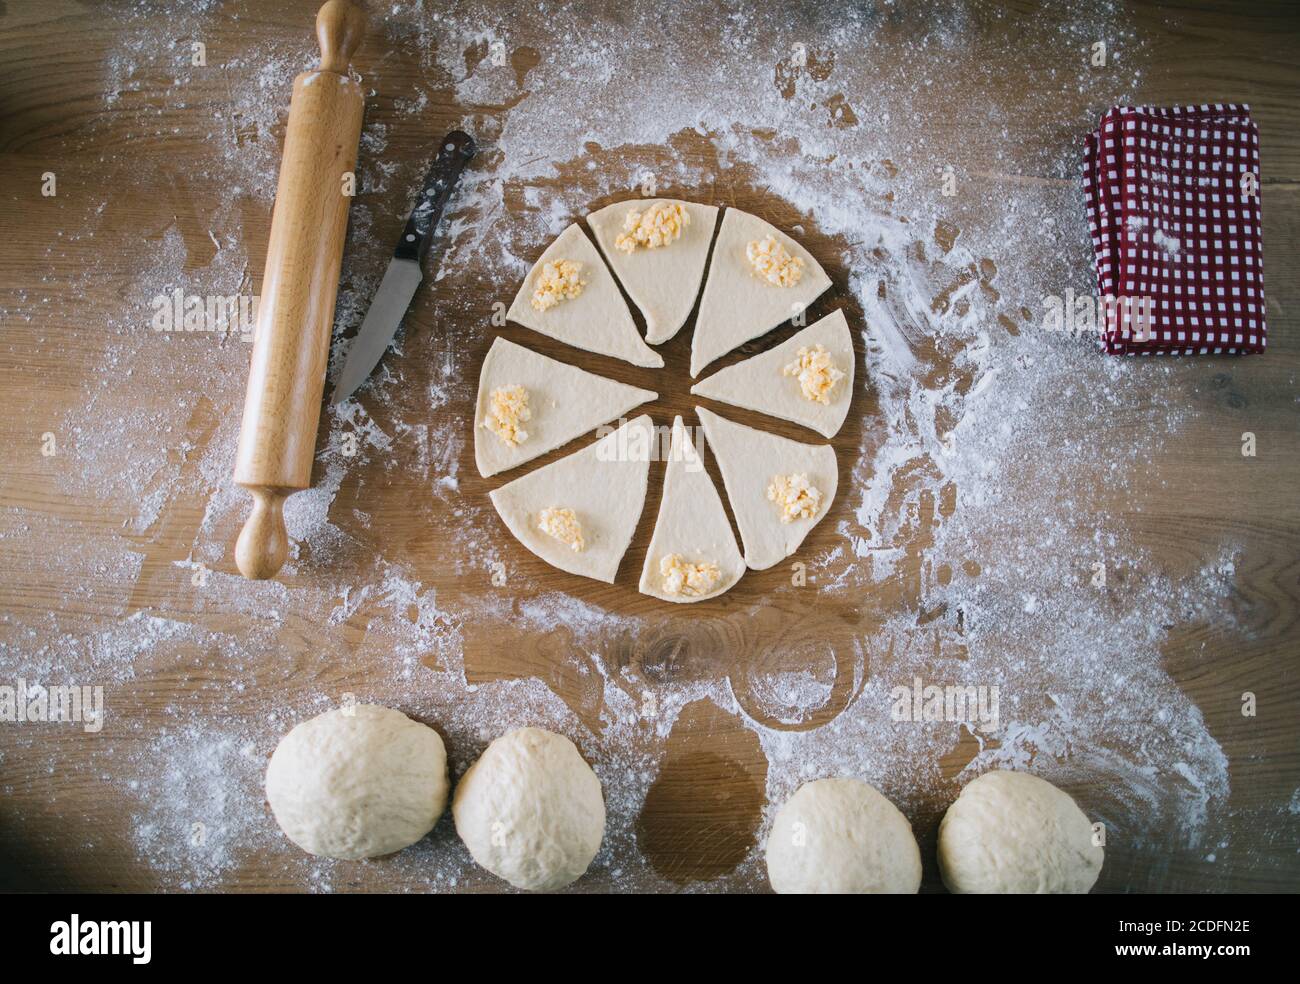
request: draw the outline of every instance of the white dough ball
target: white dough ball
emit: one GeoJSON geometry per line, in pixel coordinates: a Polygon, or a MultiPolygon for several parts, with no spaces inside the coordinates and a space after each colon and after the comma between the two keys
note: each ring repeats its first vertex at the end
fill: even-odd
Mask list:
{"type": "Polygon", "coordinates": [[[437,732],[397,711],[376,705],[355,705],[325,712],[294,727],[276,746],[266,773],[266,795],[278,825],[293,842],[311,854],[350,860],[374,857],[396,852],[418,841],[430,831],[445,809],[449,786],[444,744],[437,732]]]}
{"type": "Polygon", "coordinates": [[[542,729],[529,727],[511,731],[495,739],[459,782],[452,805],[457,832],[479,865],[516,887],[527,890],[555,890],[571,883],[584,873],[600,847],[605,825],[605,809],[600,781],[569,739],[542,729]]]}
{"type": "Polygon", "coordinates": [[[778,894],[913,894],[919,890],[922,868],[919,849],[908,820],[889,800],[869,784],[852,778],[821,779],[802,785],[777,812],[766,846],[767,869],[772,887],[778,894]]]}
{"type": "Polygon", "coordinates": [[[1103,849],[1093,843],[1092,824],[1069,795],[1043,779],[1022,772],[994,771],[984,774],[966,786],[944,816],[939,829],[938,861],[944,882],[952,893],[979,894],[1086,894],[1096,882],[1103,864],[1103,849]]]}

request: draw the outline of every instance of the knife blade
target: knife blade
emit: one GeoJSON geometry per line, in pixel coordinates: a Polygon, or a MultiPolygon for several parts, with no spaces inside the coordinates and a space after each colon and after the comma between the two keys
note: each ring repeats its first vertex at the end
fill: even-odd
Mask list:
{"type": "Polygon", "coordinates": [[[362,385],[390,345],[423,277],[423,265],[434,233],[446,204],[466,165],[476,151],[473,139],[462,131],[452,131],[442,141],[438,155],[430,169],[388,266],[349,352],[332,394],[331,404],[336,405],[347,399],[362,385]]]}

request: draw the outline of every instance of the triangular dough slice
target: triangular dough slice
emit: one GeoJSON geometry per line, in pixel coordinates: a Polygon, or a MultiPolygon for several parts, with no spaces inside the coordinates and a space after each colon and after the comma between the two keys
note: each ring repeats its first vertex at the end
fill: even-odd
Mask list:
{"type": "Polygon", "coordinates": [[[589,214],[587,221],[599,247],[629,296],[643,314],[647,326],[646,341],[656,345],[671,339],[685,323],[698,295],[719,209],[712,206],[670,199],[642,199],[619,202],[589,214]],[[640,248],[631,253],[618,250],[615,243],[623,231],[627,214],[633,210],[644,212],[661,203],[680,204],[691,218],[678,239],[665,246],[651,249],[640,248]]]}
{"type": "Polygon", "coordinates": [[[853,394],[854,358],[851,335],[844,314],[837,310],[804,329],[773,349],[721,370],[693,386],[690,393],[800,424],[830,439],[839,431],[847,415],[853,394]],[[828,352],[833,367],[845,375],[826,391],[826,404],[806,396],[797,374],[784,374],[785,367],[797,362],[799,348],[815,349],[819,344],[828,352]]]}
{"type": "Polygon", "coordinates": [[[641,338],[616,282],[594,246],[577,224],[572,224],[547,248],[529,272],[507,313],[507,319],[578,348],[621,359],[638,366],[659,368],[664,364],[662,357],[647,346],[641,338]],[[560,301],[543,312],[533,308],[532,301],[538,278],[546,263],[564,260],[580,263],[579,276],[585,283],[579,296],[560,301]]]}
{"type": "Polygon", "coordinates": [[[584,449],[527,474],[489,493],[494,506],[515,537],[530,551],[556,568],[613,584],[621,560],[635,532],[645,500],[654,430],[650,416],[641,415],[584,449]],[[545,510],[571,510],[581,539],[581,550],[540,528],[545,510]]]}
{"type": "Polygon", "coordinates": [[[696,602],[717,596],[730,589],[743,575],[745,566],[717,491],[684,427],[682,417],[674,419],[669,459],[666,466],[662,500],[639,585],[640,592],[671,602],[696,602]],[[668,591],[661,563],[670,556],[690,565],[715,565],[718,578],[709,590],[687,589],[674,594],[668,591]]]}
{"type": "Polygon", "coordinates": [[[475,459],[483,478],[515,467],[624,414],[643,403],[657,399],[657,394],[598,376],[550,358],[498,337],[484,360],[480,375],[475,415],[475,459]],[[518,424],[528,437],[511,445],[486,425],[495,390],[509,390],[521,385],[526,392],[529,417],[518,424]]]}
{"type": "Polygon", "coordinates": [[[710,265],[692,342],[691,375],[696,376],[710,363],[745,342],[762,335],[799,312],[829,288],[831,281],[816,260],[800,245],[763,220],[735,208],[728,208],[724,215],[710,265]],[[750,242],[763,240],[770,235],[791,254],[803,260],[803,273],[798,282],[790,287],[774,286],[760,279],[747,258],[747,247],[750,242]]]}
{"type": "Polygon", "coordinates": [[[828,512],[837,490],[838,472],[835,454],[830,445],[808,445],[733,422],[698,406],[697,412],[705,430],[709,447],[717,460],[744,546],[746,565],[755,570],[767,569],[794,553],[809,532],[828,512]],[[807,482],[821,494],[812,517],[782,522],[783,507],[768,498],[768,489],[779,476],[806,476],[807,482]]]}

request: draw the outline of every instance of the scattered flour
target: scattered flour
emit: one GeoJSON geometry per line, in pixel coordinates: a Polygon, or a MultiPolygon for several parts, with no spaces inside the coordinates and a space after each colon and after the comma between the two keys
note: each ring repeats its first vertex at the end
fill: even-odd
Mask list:
{"type": "MultiPolygon", "coordinates": [[[[1035,331],[1039,297],[1090,284],[1073,136],[1139,87],[1142,46],[1118,6],[1073,16],[1032,48],[1043,90],[1011,106],[980,101],[1005,60],[1026,51],[975,40],[974,11],[944,5],[924,31],[883,12],[811,6],[786,25],[784,10],[625,4],[616,20],[575,2],[505,17],[485,2],[441,7],[397,1],[376,12],[382,43],[421,69],[416,91],[393,91],[387,59],[365,67],[367,91],[398,100],[398,116],[367,120],[329,372],[336,373],[389,255],[387,210],[412,197],[427,162],[409,148],[430,133],[430,108],[455,105],[483,151],[452,204],[428,323],[439,325],[385,360],[364,400],[329,409],[316,487],[291,498],[285,513],[295,548],[281,580],[257,585],[220,571],[248,500],[230,481],[248,349],[239,339],[160,338],[147,330],[147,298],[178,286],[197,293],[251,290],[247,240],[265,235],[289,76],[312,64],[313,44],[258,40],[227,65],[203,143],[180,151],[197,180],[233,189],[215,214],[184,214],[149,235],[104,338],[103,372],[85,383],[85,406],[61,422],[78,464],[56,478],[62,495],[109,505],[121,527],[119,548],[57,562],[70,583],[93,582],[97,617],[8,615],[2,666],[51,684],[64,675],[109,684],[109,726],[96,745],[96,768],[131,801],[129,838],[152,883],[172,889],[218,888],[259,859],[256,877],[326,892],[353,884],[353,868],[302,856],[280,837],[261,801],[263,763],[281,733],[347,694],[397,706],[443,731],[458,774],[496,734],[527,722],[572,735],[605,783],[611,825],[592,877],[609,888],[667,885],[644,857],[636,821],[663,767],[668,739],[687,710],[708,702],[753,736],[766,756],[765,817],[804,779],[844,773],[870,778],[907,812],[949,788],[938,759],[965,747],[962,779],[991,767],[1029,768],[1064,783],[1105,775],[1107,794],[1087,806],[1132,846],[1192,848],[1209,838],[1229,791],[1227,759],[1201,716],[1163,668],[1161,649],[1173,624],[1227,617],[1234,573],[1232,545],[1192,574],[1156,570],[1117,512],[1117,497],[1181,421],[1176,401],[1142,417],[1125,447],[1100,446],[1093,422],[1134,400],[1131,386],[1159,387],[1178,367],[1098,359],[1090,342],[1035,331]],[[646,664],[614,658],[612,640],[641,640],[657,628],[656,616],[623,616],[534,584],[509,568],[516,549],[486,503],[462,492],[459,471],[469,425],[433,424],[435,410],[469,406],[486,319],[459,299],[481,282],[511,293],[538,248],[599,198],[627,193],[650,172],[661,188],[726,202],[732,185],[761,191],[786,211],[785,225],[834,251],[867,357],[859,399],[868,421],[844,496],[843,544],[807,559],[819,591],[850,600],[895,580],[906,604],[838,651],[810,648],[802,664],[757,662],[740,680],[728,672],[646,678],[646,664]],[[915,678],[1000,686],[1000,721],[988,727],[892,722],[890,690],[915,678]],[[466,591],[428,587],[383,534],[392,506],[366,484],[379,474],[410,490],[466,591]],[[467,655],[475,628],[489,623],[563,640],[560,663],[535,677],[500,679],[467,655]],[[1102,32],[1123,55],[1107,74],[1087,67],[1086,45],[1102,32]],[[662,75],[664,52],[684,52],[721,31],[716,47],[671,61],[672,85],[643,84],[662,75]],[[1098,450],[1106,452],[1105,488],[1078,487],[1072,476],[1095,473],[1098,450]],[[1151,825],[1174,830],[1180,844],[1144,844],[1151,825]],[[559,679],[586,696],[571,707],[547,683],[559,679]],[[265,652],[305,652],[268,675],[265,652]],[[1110,588],[1088,585],[1093,562],[1107,566],[1110,588]],[[938,192],[946,169],[962,191],[950,202],[938,192]],[[514,44],[512,36],[549,38],[543,51],[514,44]],[[486,588],[488,571],[502,572],[507,588],[486,588]],[[265,696],[288,695],[264,718],[265,696]],[[979,121],[955,132],[935,121],[979,121]],[[209,631],[206,615],[238,628],[209,631]]],[[[104,126],[157,136],[170,124],[141,99],[163,78],[182,110],[205,78],[171,39],[200,36],[220,8],[183,4],[161,29],[142,4],[129,9],[105,66],[104,126]]],[[[479,876],[445,820],[433,837],[386,863],[384,887],[447,891],[479,876]]],[[[695,889],[755,886],[762,878],[758,849],[726,873],[693,883],[695,889]]],[[[36,537],[54,520],[7,513],[0,541],[36,537]]],[[[39,288],[14,302],[14,317],[42,317],[39,288]]],[[[111,239],[99,207],[70,224],[111,239]]],[[[27,738],[5,758],[56,754],[27,738]]]]}

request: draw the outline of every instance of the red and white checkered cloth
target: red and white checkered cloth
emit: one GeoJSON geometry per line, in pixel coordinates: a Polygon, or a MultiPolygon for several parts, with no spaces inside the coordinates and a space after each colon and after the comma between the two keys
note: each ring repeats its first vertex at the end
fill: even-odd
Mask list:
{"type": "Polygon", "coordinates": [[[1087,137],[1084,156],[1083,187],[1096,260],[1098,291],[1103,301],[1115,300],[1100,316],[1103,348],[1110,354],[1239,354],[1263,352],[1267,342],[1263,285],[1258,131],[1246,105],[1211,104],[1180,107],[1115,107],[1103,116],[1098,130],[1087,137]]]}

